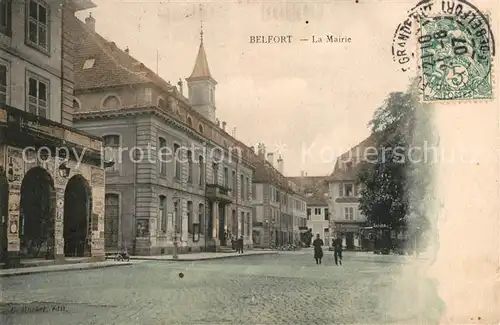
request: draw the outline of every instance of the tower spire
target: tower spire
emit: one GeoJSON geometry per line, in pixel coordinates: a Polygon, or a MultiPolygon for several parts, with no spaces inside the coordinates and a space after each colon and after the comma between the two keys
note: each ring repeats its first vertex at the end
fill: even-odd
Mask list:
{"type": "Polygon", "coordinates": [[[199,8],[200,6],[200,40],[202,44],[203,42],[203,7],[201,3],[200,2],[199,8]]]}

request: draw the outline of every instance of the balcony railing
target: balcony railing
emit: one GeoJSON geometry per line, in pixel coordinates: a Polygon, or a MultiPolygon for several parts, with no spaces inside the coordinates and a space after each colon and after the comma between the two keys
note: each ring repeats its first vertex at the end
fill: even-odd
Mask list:
{"type": "Polygon", "coordinates": [[[226,203],[230,203],[233,201],[232,200],[230,196],[230,189],[222,185],[216,184],[207,184],[206,187],[206,195],[209,200],[221,202],[226,203]]]}

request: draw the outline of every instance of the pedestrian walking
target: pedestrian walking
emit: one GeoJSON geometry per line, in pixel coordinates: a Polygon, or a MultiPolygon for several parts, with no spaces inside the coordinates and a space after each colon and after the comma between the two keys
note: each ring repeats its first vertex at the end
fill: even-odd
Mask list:
{"type": "Polygon", "coordinates": [[[238,253],[243,254],[244,243],[243,236],[239,236],[241,237],[237,240],[238,253]]]}
{"type": "Polygon", "coordinates": [[[335,238],[333,243],[334,249],[334,256],[335,264],[338,265],[342,265],[342,239],[340,235],[338,235],[336,239],[335,238]]]}
{"type": "Polygon", "coordinates": [[[320,237],[319,233],[318,232],[317,237],[313,242],[314,252],[314,257],[316,261],[316,264],[321,264],[323,255],[323,252],[322,247],[324,244],[323,240],[320,237]]]}

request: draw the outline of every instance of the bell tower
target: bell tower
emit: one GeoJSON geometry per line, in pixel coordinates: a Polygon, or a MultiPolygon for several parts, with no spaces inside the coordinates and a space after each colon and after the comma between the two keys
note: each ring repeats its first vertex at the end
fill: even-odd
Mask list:
{"type": "Polygon", "coordinates": [[[200,44],[194,67],[190,77],[186,78],[188,89],[188,94],[189,102],[195,110],[206,118],[216,124],[215,89],[217,82],[211,75],[204,47],[203,38],[203,24],[201,21],[200,44]]]}

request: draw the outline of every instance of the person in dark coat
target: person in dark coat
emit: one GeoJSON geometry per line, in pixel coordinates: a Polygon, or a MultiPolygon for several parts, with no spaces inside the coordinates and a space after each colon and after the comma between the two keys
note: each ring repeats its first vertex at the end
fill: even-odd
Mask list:
{"type": "Polygon", "coordinates": [[[238,253],[244,254],[243,253],[244,244],[243,240],[243,236],[241,236],[237,241],[238,253]]]}
{"type": "Polygon", "coordinates": [[[317,238],[313,241],[314,253],[314,257],[316,261],[316,264],[321,264],[323,255],[323,252],[322,247],[324,244],[323,240],[321,239],[319,234],[317,234],[317,238]]]}
{"type": "Polygon", "coordinates": [[[338,265],[342,265],[342,239],[340,235],[334,240],[333,244],[334,248],[334,256],[335,264],[338,265]]]}

